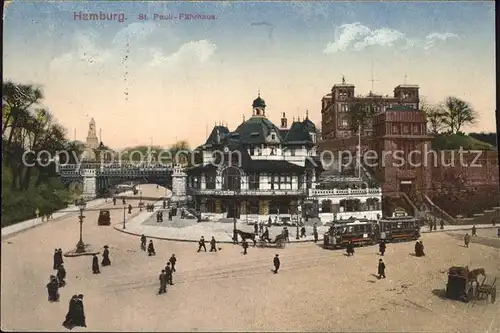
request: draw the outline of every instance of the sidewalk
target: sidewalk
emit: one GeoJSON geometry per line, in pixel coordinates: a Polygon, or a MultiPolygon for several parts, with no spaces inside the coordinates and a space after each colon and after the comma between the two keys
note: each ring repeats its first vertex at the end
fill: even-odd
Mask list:
{"type": "MultiPolygon", "coordinates": [[[[436,230],[429,231],[429,226],[425,226],[421,227],[421,233],[428,233],[445,232],[456,231],[460,231],[462,230],[467,231],[467,230],[471,232],[472,230],[473,225],[445,225],[443,230],[441,230],[438,225],[436,230]]],[[[476,230],[483,229],[492,229],[499,228],[500,226],[500,225],[494,226],[490,224],[491,225],[476,225],[476,230]]]]}
{"type": "MultiPolygon", "coordinates": [[[[31,228],[47,223],[61,219],[79,211],[79,208],[72,204],[67,207],[58,211],[52,213],[53,218],[51,219],[42,221],[42,217],[35,218],[25,221],[17,223],[13,225],[2,228],[2,238],[6,237],[31,228]]],[[[98,208],[106,203],[106,199],[102,198],[89,201],[87,201],[86,209],[94,208],[98,208]]],[[[132,191],[129,192],[132,193],[132,191]]]]}

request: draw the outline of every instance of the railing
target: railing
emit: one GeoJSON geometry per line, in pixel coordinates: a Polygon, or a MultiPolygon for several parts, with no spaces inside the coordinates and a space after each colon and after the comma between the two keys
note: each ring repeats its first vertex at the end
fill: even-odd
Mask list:
{"type": "Polygon", "coordinates": [[[343,195],[341,196],[350,195],[382,195],[382,190],[379,188],[367,188],[365,189],[334,189],[330,190],[312,189],[309,190],[309,195],[310,197],[315,196],[332,196],[343,195]]]}
{"type": "Polygon", "coordinates": [[[305,195],[307,194],[306,190],[300,189],[285,189],[281,190],[273,189],[252,189],[230,190],[208,189],[202,189],[188,188],[188,193],[192,194],[205,195],[235,196],[236,195],[305,195]]]}
{"type": "Polygon", "coordinates": [[[431,213],[435,216],[442,219],[442,220],[446,221],[450,224],[456,224],[456,220],[442,209],[433,202],[432,201],[426,194],[424,197],[427,205],[431,213]]]}

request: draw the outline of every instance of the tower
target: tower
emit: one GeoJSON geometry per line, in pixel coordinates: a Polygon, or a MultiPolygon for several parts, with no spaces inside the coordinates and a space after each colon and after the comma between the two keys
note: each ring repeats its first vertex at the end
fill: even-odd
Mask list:
{"type": "Polygon", "coordinates": [[[96,124],[94,118],[91,118],[91,119],[89,123],[88,134],[86,140],[84,155],[85,160],[96,160],[95,151],[93,151],[99,147],[99,139],[97,135],[96,128],[96,124]]]}
{"type": "Polygon", "coordinates": [[[345,77],[342,77],[342,84],[335,84],[331,90],[331,103],[332,107],[327,112],[323,113],[323,118],[331,120],[329,122],[330,127],[328,131],[330,138],[342,138],[349,137],[351,133],[349,109],[349,101],[355,97],[355,86],[351,84],[346,83],[345,77]]]}
{"type": "Polygon", "coordinates": [[[285,113],[283,112],[281,120],[281,127],[282,129],[286,129],[287,127],[287,119],[285,113]]]}
{"type": "Polygon", "coordinates": [[[419,109],[419,86],[417,85],[403,84],[398,86],[394,88],[394,98],[398,99],[401,104],[417,110],[419,109]]]}
{"type": "Polygon", "coordinates": [[[265,112],[266,104],[264,100],[260,97],[260,91],[259,91],[257,99],[254,100],[252,104],[253,110],[253,116],[262,117],[266,117],[265,112]]]}

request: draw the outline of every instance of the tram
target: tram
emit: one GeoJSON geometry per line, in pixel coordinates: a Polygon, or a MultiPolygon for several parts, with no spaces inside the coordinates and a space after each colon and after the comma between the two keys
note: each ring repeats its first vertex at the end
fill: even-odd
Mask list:
{"type": "Polygon", "coordinates": [[[410,216],[402,216],[398,217],[386,217],[378,221],[379,236],[380,240],[384,240],[386,242],[396,242],[417,240],[420,236],[420,219],[410,216]]]}
{"type": "Polygon", "coordinates": [[[363,220],[358,220],[342,222],[335,222],[330,228],[327,233],[324,234],[324,248],[344,248],[351,240],[354,246],[362,246],[375,244],[377,240],[378,228],[376,221],[367,220],[361,219],[363,220]]]}

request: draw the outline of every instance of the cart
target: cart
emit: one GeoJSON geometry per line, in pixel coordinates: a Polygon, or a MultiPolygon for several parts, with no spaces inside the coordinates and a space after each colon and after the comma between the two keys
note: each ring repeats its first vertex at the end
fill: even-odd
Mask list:
{"type": "Polygon", "coordinates": [[[279,248],[283,249],[284,248],[286,243],[283,236],[281,235],[277,235],[279,236],[276,236],[275,240],[270,242],[261,238],[258,240],[257,245],[257,246],[262,248],[266,247],[279,248]]]}
{"type": "Polygon", "coordinates": [[[496,276],[491,284],[484,283],[488,279],[485,277],[482,282],[477,288],[476,292],[477,298],[475,299],[479,300],[483,300],[487,301],[489,297],[491,302],[491,303],[495,303],[496,297],[496,288],[495,284],[497,279],[496,276]]]}
{"type": "Polygon", "coordinates": [[[448,282],[446,286],[446,298],[468,302],[469,300],[469,294],[471,290],[472,285],[468,279],[468,273],[469,271],[467,267],[462,267],[454,266],[449,269],[448,274],[448,282]]]}

